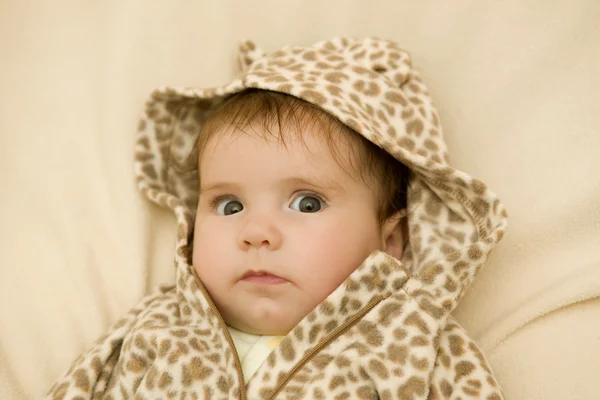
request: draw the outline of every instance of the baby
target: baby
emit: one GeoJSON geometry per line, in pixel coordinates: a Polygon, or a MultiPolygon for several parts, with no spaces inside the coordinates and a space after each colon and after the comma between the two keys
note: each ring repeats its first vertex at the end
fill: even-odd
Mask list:
{"type": "Polygon", "coordinates": [[[401,259],[406,233],[404,217],[408,170],[394,158],[317,107],[291,96],[267,91],[251,90],[231,96],[205,124],[200,136],[199,149],[200,200],[198,204],[194,236],[193,262],[200,279],[226,322],[234,328],[252,334],[285,335],[330,294],[375,250],[382,250],[401,259]]]}
{"type": "Polygon", "coordinates": [[[214,89],[161,89],[152,94],[142,118],[136,154],[139,189],[152,200],[174,210],[179,226],[176,254],[177,283],[147,297],[79,359],[52,388],[48,398],[332,399],[336,398],[391,399],[473,398],[502,399],[502,393],[482,353],[450,315],[494,245],[503,237],[507,212],[485,184],[449,166],[437,114],[418,73],[412,69],[408,54],[391,41],[337,38],[308,47],[289,47],[267,55],[250,42],[243,43],[241,60],[245,72],[228,85],[214,89]]]}

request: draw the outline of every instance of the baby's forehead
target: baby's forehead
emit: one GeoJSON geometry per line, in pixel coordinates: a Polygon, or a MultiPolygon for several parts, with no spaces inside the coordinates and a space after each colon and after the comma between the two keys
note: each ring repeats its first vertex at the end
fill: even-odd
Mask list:
{"type": "Polygon", "coordinates": [[[325,110],[298,98],[282,93],[259,90],[242,92],[233,95],[214,111],[201,129],[196,152],[198,168],[204,160],[204,151],[212,151],[218,145],[227,145],[238,138],[249,136],[262,141],[266,144],[275,142],[285,147],[301,147],[305,154],[315,162],[315,148],[322,150],[321,154],[333,159],[347,174],[371,186],[372,180],[379,170],[388,167],[381,162],[380,148],[325,110]]]}
{"type": "Polygon", "coordinates": [[[233,125],[224,126],[213,134],[207,141],[200,161],[209,162],[214,159],[215,153],[223,154],[233,149],[243,152],[245,160],[255,157],[261,157],[263,149],[272,148],[287,154],[289,160],[306,161],[315,164],[322,164],[339,159],[344,160],[348,158],[350,142],[341,135],[334,137],[328,132],[324,132],[320,126],[310,125],[299,126],[282,124],[277,127],[268,127],[258,124],[252,124],[242,129],[233,125]],[[210,152],[211,157],[207,157],[210,152]]]}
{"type": "Polygon", "coordinates": [[[283,120],[266,124],[262,121],[255,121],[242,126],[232,123],[226,123],[212,129],[204,139],[202,148],[197,149],[200,162],[205,152],[224,149],[241,140],[245,142],[248,138],[254,142],[254,146],[280,146],[289,151],[299,149],[303,150],[307,158],[316,162],[324,157],[328,159],[332,157],[337,160],[342,161],[352,155],[357,153],[360,143],[352,139],[351,135],[358,135],[349,131],[349,128],[343,129],[338,125],[327,121],[320,121],[312,119],[307,119],[303,121],[295,121],[283,120]]]}
{"type": "Polygon", "coordinates": [[[325,179],[341,179],[345,180],[349,177],[362,185],[371,187],[370,182],[361,179],[357,164],[359,160],[356,155],[352,158],[351,146],[358,146],[344,137],[350,133],[342,132],[332,133],[323,130],[323,127],[315,124],[301,126],[283,124],[275,129],[263,126],[255,123],[243,129],[233,125],[224,125],[216,131],[208,141],[198,163],[201,178],[207,178],[206,172],[215,170],[225,171],[228,167],[232,171],[252,165],[263,164],[268,160],[270,168],[276,168],[298,177],[304,176],[321,177],[325,179]]]}

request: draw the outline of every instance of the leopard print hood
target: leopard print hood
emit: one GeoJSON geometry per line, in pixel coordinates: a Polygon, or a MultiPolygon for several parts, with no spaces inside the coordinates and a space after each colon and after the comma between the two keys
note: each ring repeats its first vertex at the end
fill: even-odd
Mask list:
{"type": "Polygon", "coordinates": [[[418,72],[412,68],[409,54],[392,42],[375,38],[363,39],[336,38],[307,47],[288,47],[266,54],[248,40],[241,45],[241,73],[228,85],[209,89],[160,87],[148,99],[139,125],[135,167],[139,189],[151,200],[174,211],[178,224],[175,258],[177,283],[145,298],[89,349],[51,389],[49,399],[150,398],[255,399],[432,399],[451,398],[501,400],[503,395],[483,354],[450,314],[505,231],[508,215],[499,200],[484,183],[450,166],[437,112],[418,72]],[[245,384],[240,362],[228,329],[191,264],[191,250],[199,181],[193,149],[202,123],[224,98],[251,87],[285,93],[317,105],[399,160],[411,170],[407,197],[409,214],[409,244],[400,261],[381,251],[374,252],[332,293],[291,330],[245,384]]]}
{"type": "Polygon", "coordinates": [[[239,59],[242,71],[229,85],[209,89],[164,87],[154,91],[148,101],[140,123],[136,151],[136,174],[140,190],[151,200],[174,211],[179,225],[177,244],[177,266],[180,279],[190,279],[190,242],[198,196],[198,178],[193,149],[201,125],[213,108],[229,95],[250,88],[255,88],[281,92],[297,97],[320,107],[386,151],[411,169],[408,196],[410,246],[402,258],[403,267],[434,291],[446,310],[453,310],[494,246],[504,236],[507,220],[505,208],[484,183],[451,166],[438,115],[421,76],[412,66],[409,54],[393,42],[376,38],[363,39],[335,38],[309,47],[287,47],[272,53],[265,53],[251,41],[241,42],[239,59]]]}

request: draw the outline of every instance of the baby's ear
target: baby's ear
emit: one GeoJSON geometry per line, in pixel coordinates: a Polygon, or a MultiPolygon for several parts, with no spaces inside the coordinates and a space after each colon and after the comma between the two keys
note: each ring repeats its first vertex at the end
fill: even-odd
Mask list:
{"type": "Polygon", "coordinates": [[[383,250],[397,259],[400,260],[403,254],[405,244],[408,240],[408,226],[406,218],[406,210],[402,210],[395,213],[385,221],[382,228],[383,250]]]}

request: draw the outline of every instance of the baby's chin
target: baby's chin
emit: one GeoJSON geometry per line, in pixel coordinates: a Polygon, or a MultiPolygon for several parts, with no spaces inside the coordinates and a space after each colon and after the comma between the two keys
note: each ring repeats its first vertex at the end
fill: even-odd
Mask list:
{"type": "Polygon", "coordinates": [[[240,331],[250,334],[256,335],[283,336],[288,334],[302,319],[304,315],[299,315],[289,311],[277,310],[280,312],[272,313],[259,312],[255,314],[251,312],[241,315],[234,315],[224,316],[225,322],[230,326],[240,331]]]}
{"type": "Polygon", "coordinates": [[[280,336],[286,335],[307,316],[319,301],[313,297],[303,296],[297,296],[284,299],[274,299],[265,297],[242,299],[236,299],[237,301],[224,304],[216,304],[223,318],[228,325],[240,331],[250,334],[257,335],[280,336]],[[243,307],[238,306],[243,303],[243,307]]]}

